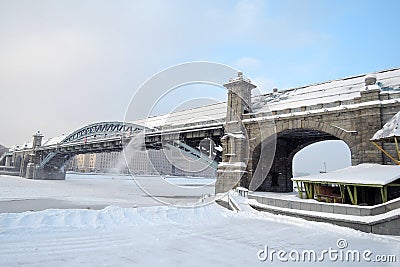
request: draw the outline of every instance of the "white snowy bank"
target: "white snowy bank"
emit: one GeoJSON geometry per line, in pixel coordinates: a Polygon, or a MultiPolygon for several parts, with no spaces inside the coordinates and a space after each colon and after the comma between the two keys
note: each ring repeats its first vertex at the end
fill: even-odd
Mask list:
{"type": "MultiPolygon", "coordinates": [[[[194,208],[182,208],[162,206],[135,208],[122,208],[113,206],[100,210],[64,210],[56,209],[34,212],[0,214],[0,266],[160,266],[264,266],[268,264],[291,266],[318,266],[322,264],[330,266],[365,266],[365,261],[355,262],[332,261],[327,258],[320,262],[303,261],[294,263],[282,262],[276,258],[269,258],[265,261],[259,261],[258,254],[267,246],[269,250],[301,251],[306,250],[320,251],[331,248],[338,249],[337,244],[339,239],[347,241],[348,249],[361,251],[370,250],[374,255],[395,255],[399,261],[400,242],[398,238],[373,235],[322,223],[309,222],[299,219],[262,213],[240,212],[231,212],[215,204],[194,208]]],[[[398,266],[398,263],[380,263],[379,266],[398,266]]]]}
{"type": "MultiPolygon", "coordinates": [[[[30,180],[16,177],[0,176],[0,203],[3,208],[20,203],[22,210],[27,210],[25,206],[32,202],[39,206],[37,212],[0,213],[0,266],[69,266],[250,266],[282,265],[289,266],[318,266],[322,264],[330,266],[365,266],[365,261],[355,262],[332,261],[327,258],[320,262],[282,262],[275,257],[262,261],[258,260],[259,253],[267,246],[270,251],[275,250],[298,251],[311,250],[320,251],[331,248],[336,249],[338,240],[346,240],[349,249],[361,251],[370,250],[373,256],[386,255],[396,255],[396,263],[379,263],[379,266],[398,266],[400,258],[400,238],[368,234],[345,228],[323,223],[310,222],[300,219],[252,211],[248,209],[244,212],[232,212],[214,203],[193,208],[187,207],[160,206],[160,203],[145,195],[135,182],[128,177],[71,175],[64,181],[52,181],[30,180]],[[83,205],[87,207],[93,204],[99,205],[98,210],[82,209],[71,209],[71,205],[83,205]],[[42,205],[53,205],[54,201],[58,205],[63,205],[69,209],[43,209],[42,205]],[[101,210],[101,205],[107,206],[101,210]]],[[[186,204],[198,201],[199,196],[214,190],[205,179],[192,179],[169,177],[166,183],[162,177],[138,177],[140,185],[151,188],[159,197],[177,204],[186,204]],[[170,183],[183,185],[178,187],[170,183]]]]}

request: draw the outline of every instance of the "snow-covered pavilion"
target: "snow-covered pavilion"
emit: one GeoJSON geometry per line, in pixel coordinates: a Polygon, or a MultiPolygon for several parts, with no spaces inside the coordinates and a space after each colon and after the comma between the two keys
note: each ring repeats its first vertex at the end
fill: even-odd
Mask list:
{"type": "Polygon", "coordinates": [[[356,166],[352,166],[331,172],[292,178],[297,185],[300,198],[316,199],[322,201],[340,203],[347,203],[355,205],[373,205],[386,202],[389,200],[400,197],[400,166],[396,165],[361,164],[356,166]]]}
{"type": "Polygon", "coordinates": [[[309,199],[315,198],[320,201],[344,203],[373,205],[386,202],[389,200],[400,197],[400,151],[399,147],[400,135],[400,110],[378,131],[374,135],[370,140],[373,144],[393,161],[396,165],[362,164],[338,170],[332,172],[291,178],[296,182],[300,198],[304,196],[309,199]],[[377,142],[384,142],[395,143],[398,160],[382,147],[377,142]]]}

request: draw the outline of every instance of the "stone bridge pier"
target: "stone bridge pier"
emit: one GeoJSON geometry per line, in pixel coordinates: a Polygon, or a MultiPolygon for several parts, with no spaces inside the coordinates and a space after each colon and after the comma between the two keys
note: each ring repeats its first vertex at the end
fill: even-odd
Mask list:
{"type": "Polygon", "coordinates": [[[41,162],[42,162],[44,157],[42,152],[38,150],[42,144],[43,135],[39,132],[33,135],[33,141],[31,153],[29,155],[29,159],[26,168],[25,174],[23,177],[30,179],[44,179],[61,180],[65,180],[66,173],[63,167],[64,161],[60,164],[55,165],[51,165],[44,167],[40,166],[41,162]]]}

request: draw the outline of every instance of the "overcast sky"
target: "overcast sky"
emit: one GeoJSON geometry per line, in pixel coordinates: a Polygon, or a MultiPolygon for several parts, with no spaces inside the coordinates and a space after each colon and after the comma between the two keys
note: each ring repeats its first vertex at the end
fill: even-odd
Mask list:
{"type": "MultiPolygon", "coordinates": [[[[48,137],[69,133],[76,129],[93,122],[111,120],[122,120],[129,101],[137,88],[150,76],[172,65],[190,61],[215,61],[240,69],[265,93],[274,87],[287,88],[395,67],[399,67],[400,57],[398,46],[400,37],[398,13],[400,6],[399,1],[354,1],[350,0],[344,1],[203,1],[91,1],[77,0],[37,1],[0,0],[0,118],[1,124],[0,143],[9,146],[31,139],[31,135],[38,130],[48,137]]],[[[218,92],[215,98],[220,98],[222,94],[218,92]]]]}

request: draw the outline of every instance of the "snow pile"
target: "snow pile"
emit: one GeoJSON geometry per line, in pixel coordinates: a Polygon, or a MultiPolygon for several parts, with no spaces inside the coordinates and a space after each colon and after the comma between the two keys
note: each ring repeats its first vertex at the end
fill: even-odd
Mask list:
{"type": "Polygon", "coordinates": [[[331,172],[305,176],[292,178],[293,181],[310,181],[323,182],[346,183],[354,183],[370,185],[385,185],[390,183],[400,178],[400,166],[372,164],[361,164],[356,166],[352,166],[342,169],[331,172]]]}
{"type": "Polygon", "coordinates": [[[372,138],[371,141],[380,141],[390,139],[394,137],[400,137],[400,112],[399,112],[389,120],[383,127],[383,128],[376,132],[372,138]]]}
{"type": "Polygon", "coordinates": [[[123,208],[115,206],[110,206],[100,210],[68,209],[51,209],[35,212],[11,213],[0,213],[0,225],[2,233],[11,231],[28,232],[33,230],[48,231],[54,232],[60,229],[68,230],[79,229],[89,229],[104,228],[111,229],[127,227],[174,224],[190,225],[203,224],[209,222],[217,223],[226,216],[228,216],[229,211],[215,204],[194,208],[184,208],[164,206],[158,206],[134,208],[123,208]]]}

